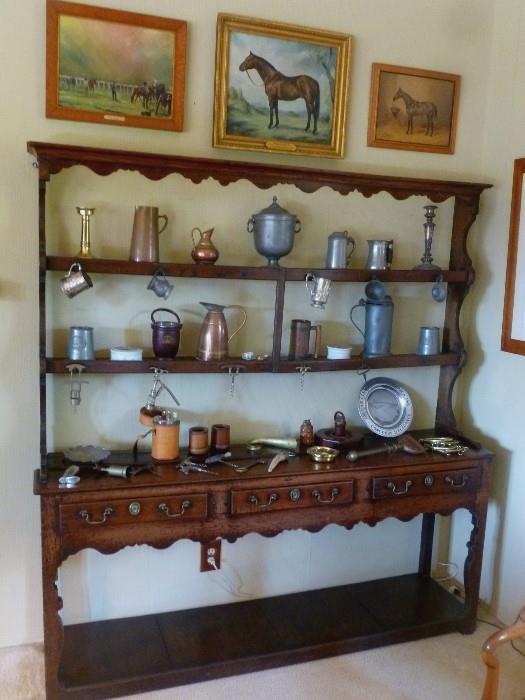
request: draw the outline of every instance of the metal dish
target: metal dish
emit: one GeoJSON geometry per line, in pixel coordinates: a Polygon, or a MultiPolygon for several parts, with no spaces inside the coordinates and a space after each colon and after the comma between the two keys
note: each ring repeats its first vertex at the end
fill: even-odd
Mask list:
{"type": "Polygon", "coordinates": [[[359,395],[358,411],[365,425],[373,432],[384,437],[397,437],[407,430],[412,420],[413,414],[412,401],[407,391],[395,380],[383,377],[379,377],[368,381],[363,386],[359,395]]]}
{"type": "Polygon", "coordinates": [[[331,462],[339,455],[339,450],[330,447],[320,446],[313,446],[307,449],[307,453],[313,461],[318,462],[331,462]]]}
{"type": "Polygon", "coordinates": [[[74,462],[89,463],[97,463],[107,458],[111,453],[109,449],[99,446],[88,445],[86,446],[77,446],[64,450],[64,454],[65,458],[74,462]]]}

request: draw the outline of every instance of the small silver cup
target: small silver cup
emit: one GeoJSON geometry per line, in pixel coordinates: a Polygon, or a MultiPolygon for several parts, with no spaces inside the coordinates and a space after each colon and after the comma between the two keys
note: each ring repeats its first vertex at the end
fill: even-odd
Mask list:
{"type": "Polygon", "coordinates": [[[173,290],[173,286],[168,280],[161,269],[158,269],[154,274],[147,287],[148,290],[152,290],[157,296],[162,298],[166,300],[169,296],[173,290]]]}
{"type": "Polygon", "coordinates": [[[433,327],[423,326],[420,330],[417,352],[418,355],[432,355],[440,353],[440,343],[439,328],[434,326],[433,327]]]}
{"type": "Polygon", "coordinates": [[[69,328],[68,353],[68,358],[71,360],[94,360],[93,327],[83,326],[74,326],[69,328]]]}
{"type": "Polygon", "coordinates": [[[81,264],[77,262],[72,264],[67,273],[60,281],[60,285],[63,292],[70,298],[75,296],[86,289],[93,287],[93,283],[89,276],[82,269],[81,264]]]}
{"type": "Polygon", "coordinates": [[[327,302],[331,286],[331,280],[327,278],[316,277],[314,273],[308,272],[305,278],[305,283],[310,295],[311,306],[317,308],[324,309],[327,302]]]}

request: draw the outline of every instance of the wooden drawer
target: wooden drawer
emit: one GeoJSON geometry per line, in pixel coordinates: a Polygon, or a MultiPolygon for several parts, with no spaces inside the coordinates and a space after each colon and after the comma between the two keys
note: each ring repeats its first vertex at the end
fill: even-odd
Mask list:
{"type": "Polygon", "coordinates": [[[350,504],[354,499],[354,480],[321,484],[309,484],[274,488],[231,490],[230,515],[239,515],[318,506],[336,506],[350,504]]]}
{"type": "Polygon", "coordinates": [[[182,520],[197,519],[206,519],[208,512],[208,494],[204,493],[186,495],[169,495],[132,499],[132,498],[84,503],[61,505],[59,509],[60,513],[60,526],[62,530],[69,530],[81,527],[90,527],[120,525],[128,525],[132,523],[161,522],[171,522],[176,523],[182,520]]]}
{"type": "Polygon", "coordinates": [[[480,471],[476,468],[434,472],[425,472],[400,476],[378,477],[372,479],[371,497],[373,500],[389,498],[397,498],[411,496],[432,495],[441,493],[468,492],[476,491],[480,485],[480,471]]]}

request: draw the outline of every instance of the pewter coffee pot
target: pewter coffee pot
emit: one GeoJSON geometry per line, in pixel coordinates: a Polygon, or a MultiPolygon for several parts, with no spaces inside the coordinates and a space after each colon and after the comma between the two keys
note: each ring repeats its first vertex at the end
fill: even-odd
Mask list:
{"type": "Polygon", "coordinates": [[[346,230],[342,232],[334,232],[328,236],[328,244],[325,267],[333,269],[347,269],[351,256],[354,251],[356,244],[354,239],[346,230]]]}
{"type": "Polygon", "coordinates": [[[197,353],[197,359],[205,361],[218,361],[225,360],[228,356],[228,344],[231,339],[244,325],[247,319],[247,315],[245,310],[242,306],[234,304],[230,305],[222,305],[204,302],[199,303],[206,308],[207,313],[202,324],[199,337],[197,353]],[[223,313],[225,309],[239,309],[243,315],[243,319],[241,323],[233,333],[229,334],[225,317],[223,313]]]}
{"type": "Polygon", "coordinates": [[[391,342],[393,315],[393,303],[391,297],[385,294],[378,293],[377,283],[371,291],[370,286],[374,283],[369,283],[365,289],[366,299],[360,299],[359,303],[353,306],[350,312],[350,320],[364,338],[363,357],[369,357],[389,355],[391,342]],[[361,307],[365,308],[365,327],[364,332],[353,319],[354,310],[361,307]],[[370,289],[371,295],[367,294],[370,289]]]}

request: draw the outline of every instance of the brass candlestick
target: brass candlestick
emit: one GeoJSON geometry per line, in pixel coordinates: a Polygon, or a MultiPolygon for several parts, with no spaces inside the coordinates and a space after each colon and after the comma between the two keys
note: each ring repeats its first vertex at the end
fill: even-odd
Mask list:
{"type": "Polygon", "coordinates": [[[81,246],[77,257],[82,258],[94,258],[90,250],[90,218],[95,211],[95,208],[83,207],[75,207],[82,220],[81,229],[81,246]]]}
{"type": "Polygon", "coordinates": [[[433,263],[433,258],[431,254],[432,241],[435,227],[433,220],[436,214],[435,213],[438,207],[434,205],[427,205],[424,206],[426,221],[423,225],[424,231],[424,253],[421,259],[421,263],[413,268],[415,269],[440,270],[441,268],[433,263]]]}

